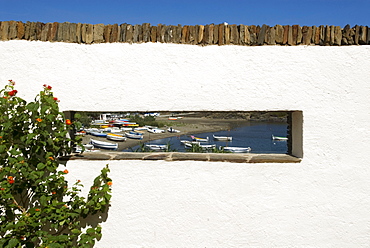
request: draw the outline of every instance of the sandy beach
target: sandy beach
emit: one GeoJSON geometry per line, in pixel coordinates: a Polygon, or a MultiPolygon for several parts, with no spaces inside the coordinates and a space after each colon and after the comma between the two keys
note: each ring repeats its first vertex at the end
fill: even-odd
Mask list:
{"type": "MultiPolygon", "coordinates": [[[[193,135],[201,133],[210,132],[215,132],[225,130],[229,130],[232,124],[233,123],[245,121],[246,120],[236,120],[215,119],[203,118],[185,117],[181,119],[175,120],[169,120],[166,118],[162,118],[160,117],[156,120],[170,124],[160,129],[166,129],[169,127],[174,127],[172,128],[182,131],[179,133],[170,133],[166,131],[165,133],[156,134],[145,132],[143,140],[129,139],[129,138],[125,141],[121,142],[109,141],[107,142],[118,143],[118,152],[126,149],[132,147],[139,145],[148,141],[176,136],[185,135],[193,135]]],[[[103,141],[107,141],[107,138],[98,137],[90,135],[83,136],[83,144],[89,143],[91,138],[103,141]]]]}

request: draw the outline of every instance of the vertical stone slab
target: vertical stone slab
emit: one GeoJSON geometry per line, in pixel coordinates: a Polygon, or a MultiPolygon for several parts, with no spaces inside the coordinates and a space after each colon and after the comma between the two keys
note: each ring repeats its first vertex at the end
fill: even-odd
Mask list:
{"type": "Polygon", "coordinates": [[[76,32],[75,37],[76,43],[81,43],[81,31],[82,25],[81,23],[77,23],[76,26],[76,32]]]}
{"type": "Polygon", "coordinates": [[[302,44],[302,40],[303,36],[302,31],[302,27],[298,25],[297,30],[297,43],[295,44],[299,45],[302,44]]]}
{"type": "Polygon", "coordinates": [[[159,36],[160,34],[160,39],[162,43],[165,43],[165,35],[167,27],[166,25],[162,25],[161,28],[160,32],[159,36]]]}
{"type": "Polygon", "coordinates": [[[239,27],[239,39],[240,45],[245,45],[245,29],[246,29],[245,25],[240,24],[239,27]]]}
{"type": "Polygon", "coordinates": [[[127,25],[128,24],[124,23],[120,25],[120,40],[118,41],[122,42],[126,42],[126,35],[127,29],[127,25]]]}
{"type": "Polygon", "coordinates": [[[259,45],[263,45],[265,40],[266,30],[266,29],[270,28],[267,25],[263,24],[261,29],[258,35],[258,39],[257,44],[259,45]]]}
{"type": "Polygon", "coordinates": [[[284,37],[284,30],[283,26],[279,25],[275,25],[275,42],[280,45],[285,43],[283,43],[284,37]]]}
{"type": "Polygon", "coordinates": [[[229,26],[230,28],[230,43],[235,45],[239,45],[240,43],[240,39],[239,32],[238,28],[236,24],[233,24],[229,26]]]}
{"type": "Polygon", "coordinates": [[[142,43],[143,39],[142,28],[142,26],[138,24],[134,26],[134,31],[133,42],[136,43],[142,43]]]}
{"type": "Polygon", "coordinates": [[[366,45],[367,31],[367,27],[365,26],[360,26],[360,30],[359,43],[361,45],[366,45]]]}
{"type": "Polygon", "coordinates": [[[176,30],[176,38],[175,42],[178,44],[180,44],[181,40],[182,36],[181,38],[182,32],[182,25],[178,24],[176,30]]]}
{"type": "Polygon", "coordinates": [[[17,25],[17,39],[22,39],[24,38],[25,30],[25,26],[23,22],[18,22],[17,25]]]}
{"type": "Polygon", "coordinates": [[[133,26],[131,24],[127,24],[126,29],[126,42],[130,43],[130,45],[133,41],[133,26]]]}
{"type": "Polygon", "coordinates": [[[73,43],[77,43],[77,24],[75,23],[69,23],[69,42],[73,43]]]}
{"type": "Polygon", "coordinates": [[[205,25],[204,30],[204,44],[208,45],[209,43],[210,29],[210,25],[205,25]]]}
{"type": "Polygon", "coordinates": [[[108,42],[110,41],[110,37],[112,28],[112,25],[108,24],[109,25],[104,25],[103,32],[103,38],[104,42],[108,42]]]}
{"type": "Polygon", "coordinates": [[[219,38],[219,25],[215,25],[214,27],[213,44],[218,44],[219,38]]]}
{"type": "Polygon", "coordinates": [[[47,41],[49,30],[49,23],[46,23],[43,27],[41,31],[41,41],[47,41]]]}
{"type": "Polygon", "coordinates": [[[285,24],[284,29],[283,44],[286,45],[284,44],[288,44],[289,29],[289,27],[290,26],[286,25],[285,24]]]}
{"type": "Polygon", "coordinates": [[[359,44],[360,28],[360,26],[356,25],[355,25],[354,29],[355,33],[354,40],[354,44],[357,45],[359,44]]]}
{"type": "Polygon", "coordinates": [[[86,40],[87,28],[87,24],[81,24],[81,43],[87,43],[86,40]]]}
{"type": "Polygon", "coordinates": [[[255,25],[251,25],[247,28],[249,28],[250,38],[250,45],[257,45],[257,27],[255,25]]]}
{"type": "Polygon", "coordinates": [[[227,24],[225,24],[224,27],[224,44],[226,45],[230,45],[230,26],[227,24]]]}
{"type": "Polygon", "coordinates": [[[17,38],[17,22],[15,21],[9,21],[9,40],[12,40],[17,38]]]}
{"type": "Polygon", "coordinates": [[[220,24],[219,26],[219,30],[218,45],[223,45],[225,44],[225,40],[224,35],[225,37],[224,33],[225,35],[225,24],[220,24]]]}
{"type": "Polygon", "coordinates": [[[141,36],[143,36],[142,41],[145,42],[149,42],[150,40],[150,24],[148,23],[143,23],[142,26],[142,31],[143,35],[141,36]]]}
{"type": "Polygon", "coordinates": [[[287,44],[291,46],[296,44],[294,44],[293,35],[293,28],[294,27],[290,26],[288,28],[288,42],[287,44]]]}
{"type": "Polygon", "coordinates": [[[0,31],[1,35],[1,39],[2,41],[6,41],[9,40],[8,33],[9,35],[9,23],[8,21],[4,21],[2,22],[1,23],[1,29],[0,31]]]}
{"type": "Polygon", "coordinates": [[[86,24],[86,43],[89,44],[93,43],[94,41],[94,25],[92,24],[86,24]]]}
{"type": "Polygon", "coordinates": [[[56,38],[56,41],[60,42],[63,41],[64,23],[60,23],[59,22],[58,27],[56,38]]]}
{"type": "Polygon", "coordinates": [[[172,30],[172,25],[167,25],[169,26],[165,26],[164,33],[164,43],[171,43],[172,37],[173,36],[172,33],[173,33],[172,30]]]}
{"type": "Polygon", "coordinates": [[[331,31],[330,30],[330,26],[326,25],[326,27],[324,29],[324,44],[325,46],[329,46],[330,44],[330,35],[331,31]]]}
{"type": "Polygon", "coordinates": [[[320,27],[315,27],[315,33],[313,35],[314,44],[316,45],[320,45],[320,27]]]}
{"type": "Polygon", "coordinates": [[[156,37],[158,43],[159,42],[163,42],[163,40],[161,38],[161,30],[163,25],[162,24],[158,24],[157,27],[157,39],[156,37]]]}
{"type": "Polygon", "coordinates": [[[275,27],[269,27],[267,30],[266,35],[266,39],[267,37],[266,43],[269,45],[276,45],[276,31],[275,27]]]}
{"type": "Polygon", "coordinates": [[[335,35],[335,27],[336,26],[332,25],[330,27],[330,45],[332,46],[334,45],[335,35]]]}
{"type": "Polygon", "coordinates": [[[29,40],[30,36],[30,24],[31,24],[28,20],[25,24],[25,31],[24,38],[25,40],[29,40]]]}
{"type": "Polygon", "coordinates": [[[332,44],[337,45],[341,45],[342,37],[342,30],[340,26],[335,26],[334,29],[334,43],[332,44]]]}
{"type": "Polygon", "coordinates": [[[320,31],[320,36],[319,45],[324,45],[325,36],[325,32],[326,30],[324,25],[320,25],[319,27],[320,31]]]}
{"type": "Polygon", "coordinates": [[[51,42],[56,41],[57,39],[57,35],[59,23],[55,22],[53,23],[51,23],[49,29],[50,29],[48,33],[48,36],[47,40],[51,42]]]}
{"type": "Polygon", "coordinates": [[[344,27],[343,31],[342,40],[342,44],[347,45],[351,45],[355,44],[354,38],[355,32],[348,24],[344,27]]]}
{"type": "Polygon", "coordinates": [[[366,44],[370,45],[370,27],[367,27],[367,33],[366,44]]]}
{"type": "Polygon", "coordinates": [[[63,28],[62,29],[62,41],[65,42],[70,42],[70,24],[69,22],[65,22],[63,23],[62,24],[63,28]]]}
{"type": "Polygon", "coordinates": [[[297,45],[298,31],[298,25],[292,25],[292,43],[293,45],[297,45]]]}
{"type": "Polygon", "coordinates": [[[36,24],[35,22],[31,22],[30,25],[30,37],[29,39],[33,41],[34,40],[36,40],[36,24]]]}
{"type": "Polygon", "coordinates": [[[189,44],[195,44],[196,37],[195,36],[195,32],[196,34],[195,30],[195,26],[191,25],[190,27],[189,25],[189,44]]]}
{"type": "Polygon", "coordinates": [[[198,38],[197,43],[199,44],[204,43],[204,25],[199,25],[198,28],[198,38]]]}
{"type": "Polygon", "coordinates": [[[157,26],[152,26],[151,29],[150,38],[151,42],[157,42],[157,26]]]}
{"type": "Polygon", "coordinates": [[[188,27],[186,24],[185,26],[183,26],[181,33],[181,39],[180,41],[182,44],[186,44],[187,43],[187,39],[188,27]]]}
{"type": "Polygon", "coordinates": [[[312,31],[311,44],[315,44],[315,35],[317,27],[316,26],[312,26],[312,31]]]}
{"type": "Polygon", "coordinates": [[[36,22],[36,40],[41,40],[41,34],[45,24],[40,22],[36,22]]]}
{"type": "Polygon", "coordinates": [[[139,37],[140,29],[138,24],[137,24],[133,26],[133,43],[139,43],[139,37]]]}
{"type": "Polygon", "coordinates": [[[303,45],[309,45],[311,44],[312,28],[308,26],[303,26],[302,29],[302,41],[303,45]]]}
{"type": "Polygon", "coordinates": [[[100,43],[104,42],[104,36],[103,38],[104,28],[104,24],[94,24],[93,27],[93,43],[100,43]]]}
{"type": "Polygon", "coordinates": [[[110,38],[109,42],[114,43],[119,41],[119,38],[120,32],[118,24],[113,24],[112,27],[110,38]]]}

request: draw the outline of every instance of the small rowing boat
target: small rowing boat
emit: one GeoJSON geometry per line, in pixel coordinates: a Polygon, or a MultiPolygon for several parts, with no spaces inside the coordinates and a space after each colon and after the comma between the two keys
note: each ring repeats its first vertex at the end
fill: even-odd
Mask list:
{"type": "Polygon", "coordinates": [[[162,144],[146,144],[145,147],[151,150],[156,151],[164,151],[168,150],[168,145],[162,144]]]}
{"type": "Polygon", "coordinates": [[[129,133],[125,133],[125,135],[127,138],[134,139],[141,139],[139,140],[143,139],[143,134],[138,132],[130,131],[129,133]]]}
{"type": "Polygon", "coordinates": [[[94,147],[104,149],[116,150],[118,148],[118,144],[116,143],[111,143],[97,140],[91,139],[90,140],[90,145],[91,143],[94,147]]]}
{"type": "Polygon", "coordinates": [[[208,142],[209,141],[209,137],[205,138],[200,138],[193,136],[190,137],[194,140],[192,141],[203,142],[208,142]]]}
{"type": "Polygon", "coordinates": [[[287,137],[277,136],[272,135],[272,140],[282,141],[286,141],[289,139],[287,137]]]}
{"type": "Polygon", "coordinates": [[[222,145],[219,149],[221,150],[230,152],[235,153],[246,153],[251,151],[251,148],[249,147],[222,147],[222,145]]]}
{"type": "Polygon", "coordinates": [[[230,136],[217,136],[213,135],[213,139],[215,140],[222,141],[232,141],[232,137],[230,136]]]}
{"type": "Polygon", "coordinates": [[[118,141],[125,141],[126,139],[127,138],[122,135],[114,133],[107,133],[107,137],[105,137],[109,140],[118,141]]]}

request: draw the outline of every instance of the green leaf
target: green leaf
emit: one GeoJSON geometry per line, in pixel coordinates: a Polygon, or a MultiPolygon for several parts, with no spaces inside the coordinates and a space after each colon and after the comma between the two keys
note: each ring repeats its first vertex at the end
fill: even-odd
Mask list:
{"type": "Polygon", "coordinates": [[[12,248],[16,247],[16,245],[20,243],[18,239],[12,238],[14,239],[11,239],[6,247],[7,248],[12,248]]]}

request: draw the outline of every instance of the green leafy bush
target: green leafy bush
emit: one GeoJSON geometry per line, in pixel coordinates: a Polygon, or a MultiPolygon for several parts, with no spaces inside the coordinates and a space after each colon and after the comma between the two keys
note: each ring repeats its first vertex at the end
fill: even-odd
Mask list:
{"type": "Polygon", "coordinates": [[[108,176],[109,169],[107,165],[102,169],[101,173],[94,181],[87,198],[79,196],[82,185],[79,180],[70,187],[64,176],[69,171],[57,169],[63,165],[62,157],[71,153],[73,142],[79,143],[68,138],[68,132],[77,127],[77,123],[65,119],[58,106],[58,99],[54,97],[50,86],[46,85],[34,101],[28,103],[17,95],[13,81],[9,80],[9,84],[0,91],[0,247],[92,247],[101,236],[101,227],[96,224],[90,225],[87,221],[107,212],[111,195],[111,180],[108,176]]]}

